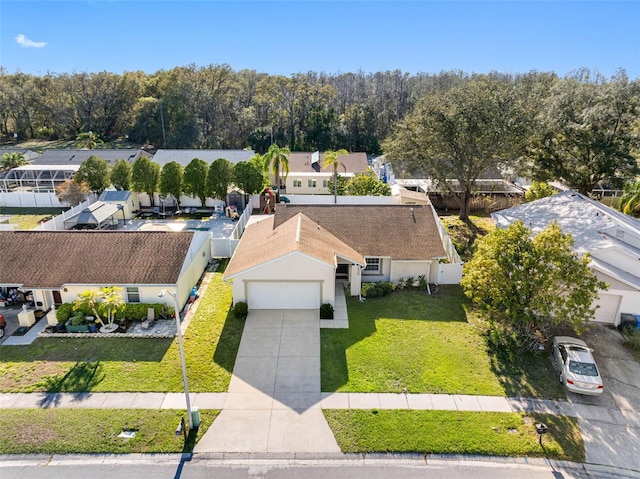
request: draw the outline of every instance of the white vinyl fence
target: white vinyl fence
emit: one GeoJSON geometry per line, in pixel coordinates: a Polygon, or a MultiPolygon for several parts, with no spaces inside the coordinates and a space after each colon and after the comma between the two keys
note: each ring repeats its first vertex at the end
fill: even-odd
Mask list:
{"type": "Polygon", "coordinates": [[[67,205],[60,202],[54,193],[27,193],[29,192],[19,193],[15,192],[7,193],[0,193],[0,207],[27,207],[58,208],[65,208],[67,205]]]}
{"type": "Polygon", "coordinates": [[[98,199],[95,195],[90,195],[85,201],[70,209],[63,212],[52,219],[42,223],[34,229],[37,230],[44,230],[48,231],[65,230],[64,222],[69,218],[80,212],[98,199]]]}
{"type": "Polygon", "coordinates": [[[248,221],[252,213],[252,207],[247,207],[239,218],[236,226],[230,238],[211,238],[211,247],[212,257],[225,258],[230,258],[233,254],[238,244],[248,221]]]}

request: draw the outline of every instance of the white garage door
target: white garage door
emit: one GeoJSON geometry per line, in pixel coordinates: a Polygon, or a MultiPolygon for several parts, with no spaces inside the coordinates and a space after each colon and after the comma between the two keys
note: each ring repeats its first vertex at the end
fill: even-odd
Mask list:
{"type": "Polygon", "coordinates": [[[614,323],[617,316],[619,305],[622,297],[618,295],[606,294],[600,294],[599,299],[595,301],[595,304],[601,306],[596,311],[594,321],[606,323],[614,323]]]}
{"type": "Polygon", "coordinates": [[[320,282],[292,282],[270,281],[247,282],[247,301],[249,309],[318,309],[320,306],[320,295],[321,289],[320,282]]]}

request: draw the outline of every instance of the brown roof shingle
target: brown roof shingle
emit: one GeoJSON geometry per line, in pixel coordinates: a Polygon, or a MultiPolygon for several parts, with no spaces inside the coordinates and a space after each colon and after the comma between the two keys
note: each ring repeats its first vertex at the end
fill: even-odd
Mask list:
{"type": "Polygon", "coordinates": [[[193,232],[129,232],[107,231],[12,231],[0,233],[0,285],[21,285],[32,288],[58,288],[65,284],[102,284],[106,285],[131,284],[176,284],[193,236],[193,232]]]}
{"type": "MultiPolygon", "coordinates": [[[[297,173],[302,173],[323,172],[334,173],[331,167],[323,169],[324,157],[324,152],[319,155],[320,160],[316,165],[312,164],[312,153],[302,152],[291,152],[289,156],[288,162],[290,174],[297,173]]],[[[346,155],[339,156],[338,159],[344,167],[340,166],[338,170],[339,174],[345,173],[345,168],[347,173],[359,173],[367,171],[368,167],[367,157],[365,153],[350,153],[346,155]]]]}
{"type": "Polygon", "coordinates": [[[327,263],[334,264],[336,255],[365,266],[364,257],[355,250],[302,214],[297,214],[274,228],[274,216],[248,226],[225,272],[225,279],[238,273],[293,252],[298,251],[327,263]]]}
{"type": "Polygon", "coordinates": [[[413,205],[290,205],[278,205],[275,214],[274,228],[286,222],[298,213],[302,213],[364,256],[379,257],[389,257],[399,260],[420,260],[446,256],[431,206],[413,205]]]}

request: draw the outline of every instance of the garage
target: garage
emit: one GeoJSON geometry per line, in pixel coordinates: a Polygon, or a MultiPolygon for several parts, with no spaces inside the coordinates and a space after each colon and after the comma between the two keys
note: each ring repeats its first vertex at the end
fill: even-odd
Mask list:
{"type": "Polygon", "coordinates": [[[321,304],[321,282],[317,281],[248,281],[246,283],[248,303],[249,309],[319,309],[321,304]]]}
{"type": "Polygon", "coordinates": [[[594,321],[606,323],[614,324],[617,317],[620,303],[622,297],[618,295],[608,294],[603,294],[601,293],[598,300],[593,303],[599,306],[595,313],[594,321]]]}

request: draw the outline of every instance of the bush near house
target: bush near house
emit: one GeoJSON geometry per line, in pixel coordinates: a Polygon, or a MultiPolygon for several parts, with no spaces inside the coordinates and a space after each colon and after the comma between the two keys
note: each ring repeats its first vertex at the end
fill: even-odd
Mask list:
{"type": "Polygon", "coordinates": [[[367,298],[383,297],[389,294],[395,290],[395,286],[392,282],[384,281],[386,282],[368,283],[362,283],[361,290],[361,296],[367,298]]]}
{"type": "Polygon", "coordinates": [[[234,315],[237,319],[244,320],[247,318],[248,314],[248,306],[246,302],[237,302],[233,308],[233,311],[234,315]]]}
{"type": "MultiPolygon", "coordinates": [[[[132,321],[138,321],[146,319],[149,308],[153,308],[155,319],[165,317],[168,319],[174,316],[174,309],[162,303],[126,303],[124,309],[118,316],[117,321],[129,320],[132,321]]],[[[73,303],[65,303],[57,307],[56,311],[56,315],[58,322],[64,323],[74,314],[73,303]]],[[[84,304],[79,306],[75,311],[80,311],[86,316],[91,316],[93,315],[88,305],[84,304]]]]}

